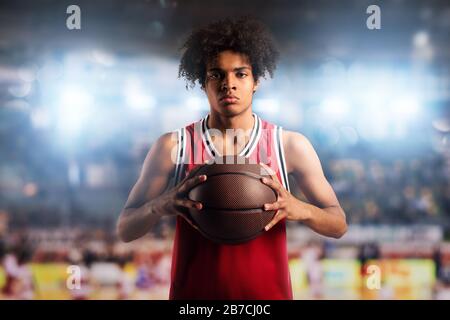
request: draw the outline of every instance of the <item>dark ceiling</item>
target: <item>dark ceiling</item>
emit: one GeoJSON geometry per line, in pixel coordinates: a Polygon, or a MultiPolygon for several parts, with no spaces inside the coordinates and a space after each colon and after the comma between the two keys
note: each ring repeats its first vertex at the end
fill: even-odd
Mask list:
{"type": "Polygon", "coordinates": [[[441,0],[427,1],[409,0],[374,1],[360,0],[330,1],[250,1],[154,0],[126,1],[122,0],[72,1],[49,0],[31,1],[2,1],[0,5],[0,61],[18,63],[49,51],[55,54],[76,48],[97,46],[123,55],[162,54],[175,57],[179,54],[177,49],[192,28],[222,17],[252,14],[266,23],[274,33],[285,56],[298,58],[299,54],[305,59],[321,58],[328,46],[335,46],[342,59],[352,56],[358,51],[359,56],[394,59],[401,59],[409,54],[412,35],[419,30],[425,29],[432,34],[436,50],[436,59],[448,59],[450,50],[449,34],[450,26],[450,2],[441,0]],[[377,4],[381,7],[382,30],[371,31],[366,28],[366,8],[372,4],[377,4]],[[81,7],[82,30],[67,30],[65,23],[67,17],[66,8],[73,3],[81,7]]]}

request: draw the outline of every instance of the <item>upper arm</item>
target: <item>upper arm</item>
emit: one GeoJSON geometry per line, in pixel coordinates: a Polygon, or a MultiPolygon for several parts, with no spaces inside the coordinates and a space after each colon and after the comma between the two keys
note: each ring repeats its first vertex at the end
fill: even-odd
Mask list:
{"type": "Polygon", "coordinates": [[[162,194],[166,189],[174,172],[175,167],[174,156],[177,146],[177,136],[175,131],[161,135],[152,146],[147,154],[142,167],[138,180],[131,190],[124,208],[137,208],[156,197],[162,194]]]}
{"type": "Polygon", "coordinates": [[[307,138],[301,134],[296,132],[288,132],[286,144],[286,157],[290,167],[291,167],[291,172],[300,189],[311,204],[324,208],[334,206],[340,206],[335,193],[330,184],[327,180],[323,172],[319,157],[311,144],[307,138]]]}

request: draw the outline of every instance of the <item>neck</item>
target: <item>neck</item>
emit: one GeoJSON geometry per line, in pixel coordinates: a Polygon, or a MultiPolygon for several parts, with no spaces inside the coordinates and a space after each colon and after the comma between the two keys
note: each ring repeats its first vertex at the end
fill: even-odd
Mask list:
{"type": "Polygon", "coordinates": [[[207,125],[209,128],[213,128],[219,130],[225,134],[226,129],[242,129],[246,131],[253,128],[254,124],[254,119],[252,113],[252,109],[248,107],[248,109],[241,113],[237,115],[231,116],[225,116],[211,110],[207,125]]]}

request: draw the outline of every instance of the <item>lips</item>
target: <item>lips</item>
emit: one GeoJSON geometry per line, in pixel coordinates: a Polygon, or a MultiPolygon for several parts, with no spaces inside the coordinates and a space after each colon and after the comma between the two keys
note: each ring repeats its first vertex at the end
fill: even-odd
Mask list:
{"type": "Polygon", "coordinates": [[[236,96],[231,95],[227,95],[220,98],[221,103],[222,102],[229,103],[235,103],[239,100],[238,99],[236,96]]]}

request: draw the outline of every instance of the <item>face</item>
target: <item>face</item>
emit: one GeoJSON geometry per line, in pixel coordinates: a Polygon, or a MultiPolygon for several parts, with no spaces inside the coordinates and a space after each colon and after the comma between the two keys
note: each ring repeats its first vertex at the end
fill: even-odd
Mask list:
{"type": "Polygon", "coordinates": [[[230,51],[223,51],[218,54],[217,58],[207,64],[206,73],[206,77],[204,89],[207,95],[211,108],[218,113],[229,116],[239,114],[251,107],[253,94],[259,85],[254,80],[251,66],[246,55],[230,51]]]}

